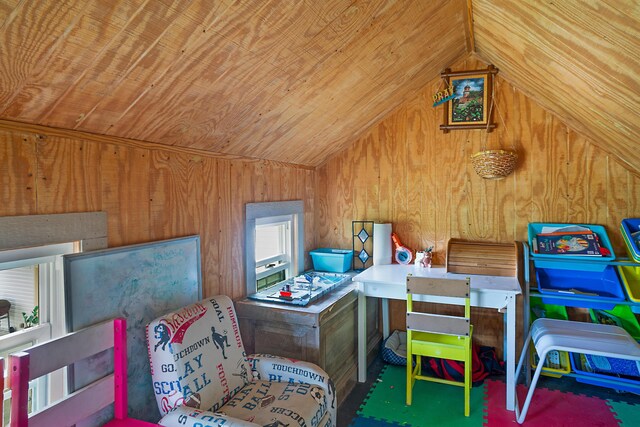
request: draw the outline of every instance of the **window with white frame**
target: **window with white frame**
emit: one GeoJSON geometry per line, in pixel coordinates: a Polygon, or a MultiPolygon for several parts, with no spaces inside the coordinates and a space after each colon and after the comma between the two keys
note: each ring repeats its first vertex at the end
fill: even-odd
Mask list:
{"type": "MultiPolygon", "coordinates": [[[[0,318],[0,356],[8,360],[8,355],[65,334],[64,288],[63,283],[62,254],[74,253],[75,243],[66,243],[21,249],[0,251],[0,305],[7,309],[0,318]]],[[[30,386],[31,400],[31,410],[37,410],[50,401],[62,397],[65,389],[64,373],[60,371],[31,382],[30,386]]],[[[4,406],[7,410],[9,394],[5,392],[4,406]]]]}
{"type": "MultiPolygon", "coordinates": [[[[8,309],[6,321],[0,313],[0,354],[5,357],[9,354],[66,334],[62,254],[103,248],[107,247],[107,215],[103,212],[0,217],[0,299],[7,302],[0,305],[8,309]]],[[[47,376],[30,382],[30,411],[34,411],[51,401],[59,400],[66,392],[66,377],[62,369],[47,376]]],[[[3,395],[5,422],[9,414],[10,390],[5,388],[3,395]]]]}
{"type": "Polygon", "coordinates": [[[286,202],[251,203],[246,205],[246,222],[245,227],[246,239],[246,270],[247,290],[249,294],[268,287],[298,274],[304,270],[303,201],[288,201],[286,202]]]}
{"type": "Polygon", "coordinates": [[[286,215],[286,216],[259,218],[256,221],[255,232],[255,242],[256,286],[258,291],[261,290],[292,276],[292,248],[295,246],[293,242],[293,215],[286,215]]]}

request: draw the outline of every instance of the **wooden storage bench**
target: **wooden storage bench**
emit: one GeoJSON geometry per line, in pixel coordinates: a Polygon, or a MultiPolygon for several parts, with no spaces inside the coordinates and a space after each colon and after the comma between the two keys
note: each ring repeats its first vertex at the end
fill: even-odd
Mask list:
{"type": "Polygon", "coordinates": [[[305,307],[258,301],[247,299],[235,302],[242,337],[247,353],[266,353],[315,363],[327,372],[335,384],[338,404],[342,402],[355,385],[357,370],[356,326],[357,304],[357,292],[354,284],[348,284],[337,289],[305,307]]]}

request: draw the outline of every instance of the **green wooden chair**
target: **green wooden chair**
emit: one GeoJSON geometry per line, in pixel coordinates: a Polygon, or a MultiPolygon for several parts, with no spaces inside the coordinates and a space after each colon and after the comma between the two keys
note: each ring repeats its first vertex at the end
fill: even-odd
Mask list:
{"type": "Polygon", "coordinates": [[[406,280],[407,308],[406,320],[407,326],[407,382],[406,403],[411,406],[412,401],[412,390],[415,380],[424,380],[464,387],[465,409],[465,416],[469,416],[470,404],[472,345],[472,334],[473,328],[470,322],[470,279],[462,280],[420,277],[408,275],[406,280]],[[455,381],[422,375],[421,368],[421,356],[433,357],[461,361],[465,363],[464,382],[455,381]],[[429,295],[430,303],[437,296],[437,303],[452,304],[459,304],[464,301],[465,312],[464,317],[415,312],[413,307],[414,299],[420,300],[420,295],[429,295]],[[412,363],[412,355],[416,355],[415,368],[412,363]]]}

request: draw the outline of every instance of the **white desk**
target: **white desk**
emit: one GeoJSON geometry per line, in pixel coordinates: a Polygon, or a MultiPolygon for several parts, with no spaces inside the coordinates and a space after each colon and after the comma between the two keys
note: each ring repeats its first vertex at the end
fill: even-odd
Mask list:
{"type": "MultiPolygon", "coordinates": [[[[457,279],[471,277],[471,305],[477,307],[494,308],[505,314],[506,325],[505,338],[506,346],[504,350],[506,362],[506,408],[512,412],[514,408],[516,335],[516,296],[521,293],[521,288],[517,277],[474,275],[447,273],[444,266],[435,266],[429,269],[403,265],[394,264],[390,265],[379,265],[371,267],[352,278],[358,288],[358,380],[362,382],[366,381],[366,297],[376,297],[382,299],[383,338],[389,336],[388,299],[406,300],[406,276],[410,273],[416,276],[457,279]]],[[[437,297],[417,296],[413,300],[426,302],[459,303],[457,300],[445,297],[437,297]]]]}

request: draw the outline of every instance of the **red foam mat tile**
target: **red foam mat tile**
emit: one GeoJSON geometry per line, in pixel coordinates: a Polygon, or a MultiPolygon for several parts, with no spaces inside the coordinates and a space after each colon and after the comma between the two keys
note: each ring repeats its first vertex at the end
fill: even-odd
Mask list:
{"type": "MultiPolygon", "coordinates": [[[[578,426],[582,427],[595,426],[607,427],[619,425],[607,403],[601,399],[537,387],[533,396],[524,425],[531,427],[559,427],[578,426]]],[[[506,393],[504,382],[487,380],[487,414],[485,422],[485,427],[500,427],[510,425],[517,425],[515,418],[515,412],[507,411],[505,407],[506,393]]],[[[525,400],[527,389],[524,385],[518,385],[517,391],[520,404],[525,400]]]]}

